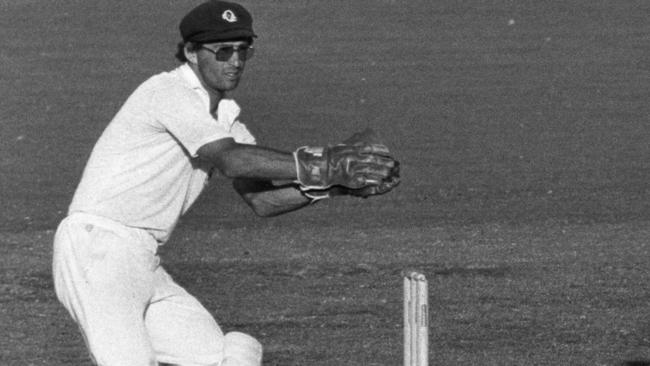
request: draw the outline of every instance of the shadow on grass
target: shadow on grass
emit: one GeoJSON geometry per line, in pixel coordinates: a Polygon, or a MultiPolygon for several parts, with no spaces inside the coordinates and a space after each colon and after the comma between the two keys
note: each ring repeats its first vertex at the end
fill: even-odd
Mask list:
{"type": "Polygon", "coordinates": [[[621,366],[650,366],[650,360],[633,360],[631,361],[627,361],[623,362],[621,366]]]}

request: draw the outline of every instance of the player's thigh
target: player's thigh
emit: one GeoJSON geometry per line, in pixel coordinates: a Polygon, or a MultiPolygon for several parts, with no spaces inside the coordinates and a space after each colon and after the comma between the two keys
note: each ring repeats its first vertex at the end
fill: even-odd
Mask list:
{"type": "Polygon", "coordinates": [[[163,269],[159,268],[157,272],[158,281],[156,295],[149,306],[145,315],[145,323],[154,349],[159,362],[180,365],[210,365],[219,364],[223,358],[224,335],[218,324],[212,316],[198,300],[173,281],[163,269]]]}
{"type": "Polygon", "coordinates": [[[154,364],[154,355],[142,317],[148,300],[153,292],[153,271],[150,264],[154,259],[151,253],[133,251],[134,247],[140,244],[132,238],[123,236],[89,222],[64,222],[59,229],[55,238],[54,273],[57,295],[80,327],[92,356],[98,365],[139,365],[146,366],[154,364]]]}

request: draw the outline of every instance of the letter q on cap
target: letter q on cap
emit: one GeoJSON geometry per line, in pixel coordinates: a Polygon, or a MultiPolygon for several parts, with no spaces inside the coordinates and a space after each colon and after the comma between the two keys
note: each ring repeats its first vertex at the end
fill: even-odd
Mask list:
{"type": "Polygon", "coordinates": [[[232,10],[227,10],[223,12],[222,17],[222,18],[228,22],[233,23],[237,21],[238,20],[235,14],[232,10]]]}

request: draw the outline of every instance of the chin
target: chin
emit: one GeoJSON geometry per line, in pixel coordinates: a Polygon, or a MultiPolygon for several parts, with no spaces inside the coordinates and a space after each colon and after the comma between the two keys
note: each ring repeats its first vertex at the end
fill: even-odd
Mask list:
{"type": "Polygon", "coordinates": [[[237,88],[239,83],[237,80],[236,82],[224,83],[217,88],[218,91],[224,92],[231,91],[237,88]]]}

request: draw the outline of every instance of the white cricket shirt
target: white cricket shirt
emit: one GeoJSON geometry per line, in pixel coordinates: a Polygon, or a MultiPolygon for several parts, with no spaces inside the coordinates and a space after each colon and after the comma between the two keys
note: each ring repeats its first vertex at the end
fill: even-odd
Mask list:
{"type": "Polygon", "coordinates": [[[211,167],[196,158],[197,150],[206,143],[223,138],[234,138],[238,143],[255,144],[255,139],[238,119],[240,109],[233,99],[224,99],[219,103],[216,118],[209,112],[209,96],[197,77],[188,65],[184,64],[170,72],[166,72],[153,76],[138,87],[128,99],[102,134],[92,152],[70,206],[69,213],[84,212],[101,216],[120,222],[128,226],[147,230],[161,243],[168,239],[180,216],[187,211],[206,185],[210,175],[211,167]]]}

